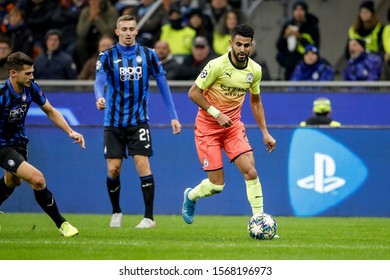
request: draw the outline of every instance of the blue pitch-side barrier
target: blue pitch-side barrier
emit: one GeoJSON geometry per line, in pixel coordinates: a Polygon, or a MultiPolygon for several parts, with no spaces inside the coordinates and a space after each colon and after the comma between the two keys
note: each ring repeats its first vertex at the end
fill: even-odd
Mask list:
{"type": "MultiPolygon", "coordinates": [[[[343,92],[323,93],[311,92],[305,93],[283,92],[262,93],[262,99],[265,109],[267,121],[268,125],[296,125],[311,115],[313,99],[323,96],[331,98],[333,110],[332,117],[346,125],[390,125],[390,115],[388,112],[390,101],[390,93],[360,92],[355,93],[350,92],[343,92]]],[[[102,124],[103,112],[96,109],[94,96],[92,92],[59,92],[55,93],[46,93],[52,104],[62,111],[69,122],[75,124],[88,125],[93,124],[98,125],[102,124]]],[[[173,96],[181,123],[186,124],[193,124],[197,108],[194,103],[189,100],[186,92],[174,92],[173,96]]],[[[150,97],[150,107],[149,114],[151,123],[169,123],[168,113],[163,102],[160,94],[153,93],[150,97]]],[[[46,118],[42,117],[42,113],[37,107],[33,106],[30,110],[27,122],[31,124],[46,124],[51,122],[46,118]]],[[[243,109],[242,120],[248,124],[255,124],[249,105],[249,98],[246,98],[243,109]]]]}
{"type": "MultiPolygon", "coordinates": [[[[390,164],[390,129],[365,129],[359,128],[335,129],[281,128],[271,128],[270,132],[278,140],[277,149],[272,155],[268,153],[263,144],[260,130],[255,128],[247,128],[247,135],[254,149],[256,164],[263,186],[265,210],[275,215],[294,216],[367,216],[390,217],[390,189],[388,185],[390,178],[389,168],[390,164]]],[[[56,127],[28,126],[28,132],[31,139],[29,149],[29,161],[40,169],[45,174],[48,186],[55,195],[60,210],[64,213],[110,213],[111,209],[105,184],[106,176],[106,166],[102,151],[103,129],[98,127],[78,127],[79,131],[84,134],[88,148],[84,151],[77,145],[73,145],[71,139],[56,127]]],[[[172,136],[170,128],[151,127],[155,154],[150,160],[156,183],[155,214],[180,214],[184,188],[194,186],[206,176],[200,167],[195,150],[192,128],[185,128],[180,135],[172,136]]],[[[221,194],[198,201],[196,214],[250,215],[251,211],[246,196],[244,182],[236,167],[225,158],[226,188],[221,194]]],[[[132,158],[124,162],[121,178],[122,186],[121,201],[124,214],[142,214],[144,209],[139,179],[135,171],[132,158]]],[[[1,207],[1,211],[16,212],[41,212],[36,203],[31,188],[24,183],[1,207]]]]}

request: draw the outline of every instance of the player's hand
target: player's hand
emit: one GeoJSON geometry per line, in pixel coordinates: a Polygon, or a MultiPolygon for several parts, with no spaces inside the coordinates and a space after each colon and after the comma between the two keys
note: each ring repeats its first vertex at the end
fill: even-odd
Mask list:
{"type": "Polygon", "coordinates": [[[75,140],[73,143],[73,144],[80,143],[81,146],[84,150],[85,148],[85,141],[83,135],[72,130],[69,134],[69,136],[75,140]]]}
{"type": "Polygon", "coordinates": [[[276,141],[270,134],[266,134],[264,137],[264,143],[266,147],[266,148],[271,154],[274,150],[276,145],[276,141]]]}
{"type": "Polygon", "coordinates": [[[219,113],[219,114],[216,119],[220,126],[224,128],[227,128],[233,125],[233,123],[231,119],[226,115],[222,113],[219,113]]]}
{"type": "Polygon", "coordinates": [[[106,101],[104,97],[99,97],[96,102],[96,106],[98,110],[102,110],[106,108],[106,101]]]}
{"type": "Polygon", "coordinates": [[[176,119],[172,119],[174,120],[171,120],[171,123],[173,134],[179,134],[181,131],[181,126],[180,122],[176,119]]]}

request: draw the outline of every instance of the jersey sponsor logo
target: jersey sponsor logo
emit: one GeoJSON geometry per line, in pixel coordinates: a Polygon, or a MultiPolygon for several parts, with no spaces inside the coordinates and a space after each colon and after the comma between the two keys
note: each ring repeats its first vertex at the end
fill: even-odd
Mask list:
{"type": "Polygon", "coordinates": [[[138,66],[134,67],[120,67],[119,70],[120,77],[121,81],[127,81],[140,80],[142,77],[142,68],[141,66],[138,66]]]}
{"type": "Polygon", "coordinates": [[[10,110],[8,120],[11,122],[17,121],[23,119],[25,115],[27,108],[27,104],[24,104],[19,107],[15,109],[10,110]]]}
{"type": "Polygon", "coordinates": [[[227,96],[236,97],[240,97],[244,96],[249,89],[250,88],[244,88],[232,87],[222,84],[221,84],[220,88],[224,91],[224,95],[227,96]]]}
{"type": "Polygon", "coordinates": [[[358,190],[364,183],[368,175],[368,171],[366,166],[358,156],[344,145],[321,131],[314,129],[296,129],[291,140],[288,171],[289,183],[289,191],[290,201],[295,215],[302,216],[310,216],[317,215],[330,210],[342,202],[358,190]]]}

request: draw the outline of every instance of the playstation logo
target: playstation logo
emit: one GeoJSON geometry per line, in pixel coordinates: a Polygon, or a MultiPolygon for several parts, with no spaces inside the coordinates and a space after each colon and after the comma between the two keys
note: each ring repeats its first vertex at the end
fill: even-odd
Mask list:
{"type": "Polygon", "coordinates": [[[346,181],[345,179],[335,176],[336,170],[336,165],[334,160],[331,156],[324,154],[318,153],[314,153],[314,174],[308,176],[297,181],[298,186],[304,189],[312,189],[318,193],[327,193],[335,190],[345,185],[346,181]]]}
{"type": "Polygon", "coordinates": [[[303,128],[299,128],[294,131],[291,141],[288,159],[288,181],[289,199],[294,215],[303,216],[330,215],[341,204],[349,197],[355,193],[364,183],[368,176],[368,170],[365,164],[355,152],[351,151],[347,143],[342,143],[337,140],[337,134],[330,133],[326,130],[303,128]]]}

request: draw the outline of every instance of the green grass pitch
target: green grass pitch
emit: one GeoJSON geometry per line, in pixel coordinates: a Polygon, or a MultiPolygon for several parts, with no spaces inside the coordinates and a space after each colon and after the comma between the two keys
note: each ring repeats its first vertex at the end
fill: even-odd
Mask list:
{"type": "Polygon", "coordinates": [[[123,215],[122,228],[108,228],[110,215],[97,215],[69,214],[63,215],[81,231],[79,235],[73,238],[62,237],[48,216],[43,213],[8,213],[0,215],[0,260],[214,260],[358,260],[390,260],[390,218],[318,217],[276,217],[280,239],[261,241],[251,239],[246,231],[247,223],[250,217],[242,216],[209,216],[197,215],[192,225],[185,224],[180,215],[155,215],[157,227],[153,229],[135,229],[134,226],[143,218],[139,215],[123,215]]]}

